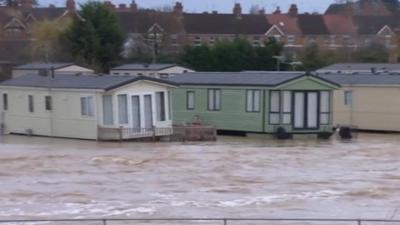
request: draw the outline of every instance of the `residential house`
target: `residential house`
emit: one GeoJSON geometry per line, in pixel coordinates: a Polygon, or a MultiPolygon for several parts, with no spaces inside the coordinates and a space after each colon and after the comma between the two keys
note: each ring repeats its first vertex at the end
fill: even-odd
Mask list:
{"type": "Polygon", "coordinates": [[[377,131],[400,132],[400,100],[398,97],[400,93],[400,75],[364,73],[348,74],[333,73],[331,74],[322,74],[318,76],[341,85],[341,89],[335,90],[333,100],[333,123],[335,127],[348,126],[361,130],[370,131],[377,131]]]}
{"type": "Polygon", "coordinates": [[[35,23],[38,22],[47,20],[52,21],[65,21],[74,18],[77,14],[74,0],[66,0],[66,4],[65,7],[56,7],[53,5],[46,7],[33,7],[33,1],[29,0],[21,0],[19,3],[12,6],[0,6],[0,60],[20,62],[28,61],[32,61],[33,45],[35,40],[32,36],[32,30],[35,23]]]}
{"type": "Polygon", "coordinates": [[[14,78],[25,75],[31,74],[44,75],[41,73],[46,73],[52,70],[54,70],[55,74],[68,74],[72,75],[81,74],[93,74],[94,70],[80,66],[77,65],[73,63],[31,63],[27,64],[14,67],[12,71],[12,77],[14,78]]]}
{"type": "Polygon", "coordinates": [[[333,91],[339,87],[336,83],[302,72],[226,72],[222,73],[214,72],[205,73],[196,72],[183,75],[177,74],[169,79],[175,82],[181,87],[173,91],[173,122],[177,124],[199,122],[215,125],[219,131],[233,131],[245,133],[275,133],[280,126],[290,133],[319,133],[332,131],[332,111],[331,96],[333,91]]]}
{"type": "Polygon", "coordinates": [[[114,140],[161,136],[170,134],[172,123],[171,119],[169,93],[176,86],[172,82],[144,76],[122,76],[100,75],[76,76],[57,74],[53,76],[39,76],[34,74],[14,78],[0,83],[2,125],[5,133],[9,133],[97,140],[114,140]]]}
{"type": "Polygon", "coordinates": [[[211,13],[185,13],[182,18],[185,37],[185,44],[194,46],[207,45],[212,45],[219,41],[228,40],[232,40],[236,38],[242,38],[246,39],[255,46],[262,46],[269,37],[274,37],[281,35],[278,30],[273,28],[273,27],[267,20],[264,14],[243,14],[240,4],[236,3],[231,14],[222,14],[215,11],[211,13]]]}
{"type": "Polygon", "coordinates": [[[400,64],[398,63],[336,63],[338,64],[333,64],[317,70],[316,72],[319,74],[348,74],[367,73],[378,74],[382,73],[391,74],[400,74],[400,64]]]}
{"type": "Polygon", "coordinates": [[[115,67],[110,70],[110,74],[115,75],[127,75],[146,76],[158,78],[165,78],[169,76],[171,74],[178,74],[190,72],[194,72],[193,70],[174,64],[126,64],[119,66],[115,67]]]}
{"type": "MultiPolygon", "coordinates": [[[[262,46],[265,40],[272,37],[283,43],[287,52],[295,57],[311,44],[317,44],[321,49],[336,50],[346,53],[350,62],[352,58],[351,53],[358,49],[367,47],[374,43],[378,43],[390,51],[390,62],[396,62],[398,57],[398,35],[400,31],[400,27],[397,22],[400,14],[398,5],[382,0],[361,0],[340,4],[332,4],[324,14],[300,13],[296,5],[292,4],[286,13],[279,8],[272,12],[261,11],[257,14],[247,14],[242,12],[242,6],[236,2],[231,13],[220,13],[216,11],[197,13],[185,12],[183,4],[179,1],[173,6],[171,11],[159,11],[148,9],[140,9],[134,0],[130,6],[124,4],[114,5],[111,1],[105,2],[116,14],[123,31],[128,34],[124,48],[123,55],[128,58],[135,55],[172,53],[173,54],[179,53],[186,45],[197,46],[204,44],[211,45],[220,40],[230,40],[240,37],[248,40],[255,46],[262,46]]],[[[27,2],[14,7],[0,7],[0,25],[3,29],[0,33],[0,60],[32,61],[31,56],[31,48],[34,41],[31,30],[34,22],[46,20],[63,20],[79,16],[75,8],[75,0],[68,0],[65,7],[32,7],[27,2]]]]}

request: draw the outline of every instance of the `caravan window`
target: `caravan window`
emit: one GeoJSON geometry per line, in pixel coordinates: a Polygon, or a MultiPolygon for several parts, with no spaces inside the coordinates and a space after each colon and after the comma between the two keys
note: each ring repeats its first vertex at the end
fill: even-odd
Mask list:
{"type": "Polygon", "coordinates": [[[28,108],[29,112],[34,112],[34,99],[32,95],[29,95],[28,98],[28,108]]]}
{"type": "Polygon", "coordinates": [[[211,111],[220,111],[221,109],[221,90],[219,89],[208,89],[208,110],[211,111]]]}
{"type": "Polygon", "coordinates": [[[281,104],[280,95],[280,91],[271,91],[270,94],[270,114],[269,123],[274,125],[279,124],[280,124],[280,120],[281,104]]]}
{"type": "Polygon", "coordinates": [[[119,124],[128,124],[128,102],[127,95],[125,94],[120,94],[122,95],[118,95],[118,102],[119,120],[119,124]]]}
{"type": "Polygon", "coordinates": [[[51,96],[45,96],[45,110],[50,111],[52,110],[52,100],[51,96]]]}
{"type": "Polygon", "coordinates": [[[187,91],[186,96],[187,94],[187,110],[194,110],[195,108],[195,92],[193,91],[187,91]]]}
{"type": "Polygon", "coordinates": [[[351,106],[353,101],[353,95],[352,91],[345,91],[344,94],[344,105],[349,106],[351,106]]]}
{"type": "Polygon", "coordinates": [[[261,91],[259,90],[247,90],[246,93],[246,111],[249,112],[260,112],[261,96],[261,91]]]}
{"type": "Polygon", "coordinates": [[[113,115],[113,106],[112,95],[104,95],[103,98],[103,124],[106,125],[112,125],[114,124],[113,115]]]}
{"type": "Polygon", "coordinates": [[[330,111],[331,105],[330,96],[330,92],[326,91],[322,91],[320,94],[320,124],[329,124],[330,120],[330,111]]]}
{"type": "Polygon", "coordinates": [[[156,96],[157,114],[157,120],[160,121],[165,121],[166,119],[165,101],[165,96],[164,92],[156,92],[156,96]]]}
{"type": "Polygon", "coordinates": [[[81,97],[81,114],[82,116],[86,116],[93,117],[94,115],[94,100],[92,96],[88,96],[86,97],[81,97]]]}
{"type": "Polygon", "coordinates": [[[8,110],[8,96],[5,92],[3,95],[3,110],[6,110],[4,111],[8,110]]]}

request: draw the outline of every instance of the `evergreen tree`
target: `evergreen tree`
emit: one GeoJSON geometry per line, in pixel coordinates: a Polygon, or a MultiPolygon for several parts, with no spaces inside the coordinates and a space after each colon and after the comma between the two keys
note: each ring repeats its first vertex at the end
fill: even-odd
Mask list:
{"type": "Polygon", "coordinates": [[[103,3],[95,1],[91,1],[81,6],[80,17],[75,18],[70,27],[66,32],[66,36],[70,43],[71,53],[79,60],[86,64],[98,69],[101,72],[107,72],[109,68],[113,66],[121,57],[122,48],[125,37],[120,27],[115,13],[111,10],[103,3]]]}
{"type": "Polygon", "coordinates": [[[283,48],[282,44],[272,39],[268,40],[263,46],[255,47],[246,40],[240,39],[236,39],[233,41],[221,41],[212,46],[205,45],[194,47],[186,47],[181,57],[183,62],[183,63],[196,70],[201,71],[232,71],[255,70],[276,70],[276,61],[272,56],[280,55],[283,48]]]}

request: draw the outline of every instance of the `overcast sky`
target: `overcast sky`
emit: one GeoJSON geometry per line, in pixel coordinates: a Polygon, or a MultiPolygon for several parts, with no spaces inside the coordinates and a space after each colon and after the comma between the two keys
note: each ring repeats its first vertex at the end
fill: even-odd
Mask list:
{"type": "MultiPolygon", "coordinates": [[[[244,12],[248,12],[251,5],[258,5],[264,7],[269,12],[273,11],[277,6],[281,7],[282,11],[286,12],[289,5],[293,3],[297,4],[300,11],[303,12],[324,12],[330,3],[334,2],[334,0],[180,0],[184,5],[185,11],[190,12],[200,12],[216,10],[220,12],[231,12],[234,3],[236,2],[241,3],[243,8],[244,12]]],[[[178,0],[136,0],[136,1],[140,7],[147,7],[145,8],[154,7],[168,5],[172,5],[178,0]]],[[[64,5],[66,0],[38,0],[43,5],[53,4],[58,5],[64,5]]],[[[112,0],[113,4],[126,3],[132,2],[131,0],[112,0]]],[[[83,3],[87,0],[76,0],[78,2],[83,3]]]]}

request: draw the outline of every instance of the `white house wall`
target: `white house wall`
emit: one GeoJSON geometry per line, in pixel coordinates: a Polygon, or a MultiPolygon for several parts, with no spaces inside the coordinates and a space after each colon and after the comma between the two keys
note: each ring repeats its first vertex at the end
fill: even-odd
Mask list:
{"type": "Polygon", "coordinates": [[[97,111],[95,106],[94,117],[81,116],[81,105],[80,98],[84,96],[92,96],[96,99],[96,93],[92,92],[54,91],[49,91],[45,89],[9,88],[2,88],[1,93],[8,93],[8,110],[4,112],[4,123],[6,128],[6,132],[11,133],[20,133],[25,134],[28,129],[32,129],[34,135],[74,138],[87,139],[97,139],[97,111]],[[45,105],[45,96],[52,96],[52,110],[46,112],[45,105]],[[28,95],[34,96],[34,111],[32,114],[28,109],[28,95]]]}
{"type": "Polygon", "coordinates": [[[194,71],[184,67],[176,66],[174,66],[169,68],[157,71],[155,70],[112,70],[111,69],[110,74],[115,75],[141,75],[146,76],[159,78],[160,76],[158,75],[163,74],[179,74],[187,72],[194,72],[194,71]]]}
{"type": "Polygon", "coordinates": [[[188,72],[194,72],[194,71],[187,68],[182,67],[178,66],[173,66],[175,67],[172,67],[162,70],[159,71],[160,74],[178,74],[188,72]]]}
{"type": "MultiPolygon", "coordinates": [[[[121,127],[128,128],[132,127],[133,122],[132,119],[132,107],[131,96],[139,96],[140,100],[141,120],[141,127],[145,129],[144,120],[144,116],[146,116],[144,110],[144,95],[151,95],[152,99],[153,126],[160,128],[168,128],[172,126],[172,115],[169,115],[170,111],[169,106],[168,92],[170,89],[169,87],[155,83],[147,81],[140,81],[135,83],[124,86],[103,94],[106,95],[112,95],[113,117],[114,125],[110,126],[111,125],[105,126],[102,119],[98,123],[103,125],[101,126],[108,127],[121,127]],[[128,124],[119,124],[118,101],[118,95],[122,95],[125,94],[128,96],[128,124]],[[166,121],[157,121],[156,101],[155,96],[156,92],[164,92],[165,98],[165,105],[166,121]]],[[[98,99],[99,112],[100,118],[103,118],[102,105],[102,98],[98,99]]]]}
{"type": "Polygon", "coordinates": [[[80,73],[78,72],[85,73],[94,73],[94,70],[93,70],[83,67],[75,65],[70,65],[72,66],[69,66],[62,68],[56,70],[57,73],[80,73]]]}

